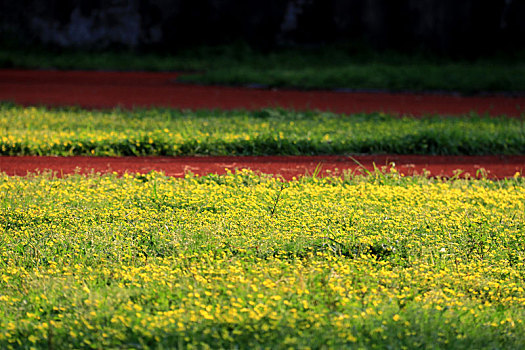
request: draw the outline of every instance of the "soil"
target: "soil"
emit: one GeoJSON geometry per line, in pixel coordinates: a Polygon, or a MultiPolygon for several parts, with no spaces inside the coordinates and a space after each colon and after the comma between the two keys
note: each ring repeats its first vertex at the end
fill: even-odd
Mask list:
{"type": "MultiPolygon", "coordinates": [[[[380,111],[402,115],[422,116],[426,114],[455,115],[473,112],[492,115],[523,116],[525,97],[493,96],[464,97],[451,95],[419,94],[358,93],[352,92],[275,90],[191,85],[177,82],[178,73],[71,71],[0,70],[0,99],[24,105],[79,106],[86,108],[111,108],[118,106],[125,108],[159,106],[186,109],[259,109],[265,107],[281,107],[299,110],[314,109],[345,113],[374,112],[380,111]]],[[[86,173],[93,172],[108,173],[163,171],[168,176],[183,176],[188,172],[201,175],[211,173],[224,173],[229,170],[246,168],[265,173],[282,175],[285,179],[313,173],[319,164],[321,169],[320,175],[340,174],[344,171],[360,171],[356,162],[351,158],[343,156],[295,156],[283,157],[270,156],[260,157],[0,157],[0,171],[10,175],[25,175],[29,172],[51,170],[59,175],[77,172],[86,173]]],[[[463,176],[479,177],[485,174],[489,178],[497,179],[514,176],[516,172],[522,173],[525,168],[525,156],[496,156],[462,157],[426,156],[375,155],[353,157],[370,171],[375,166],[388,168],[393,161],[398,171],[405,175],[421,174],[427,171],[428,175],[452,177],[460,168],[463,176]]]]}
{"type": "Polygon", "coordinates": [[[212,173],[225,174],[226,170],[235,171],[235,169],[251,169],[257,172],[280,175],[287,180],[307,174],[312,175],[319,169],[319,176],[343,174],[347,170],[358,174],[363,172],[357,161],[370,171],[374,171],[374,166],[384,171],[390,171],[393,162],[397,171],[405,175],[424,174],[426,170],[428,176],[453,177],[458,169],[462,170],[461,177],[478,177],[485,176],[490,179],[500,179],[514,176],[517,172],[522,173],[525,169],[525,156],[442,156],[372,155],[370,156],[246,156],[238,157],[232,156],[210,157],[61,157],[34,156],[0,157],[0,171],[10,175],[24,176],[29,172],[36,172],[50,170],[59,175],[75,173],[108,173],[115,172],[121,175],[125,172],[134,173],[146,173],[153,170],[161,171],[170,176],[182,177],[189,172],[199,175],[212,173]]]}
{"type": "Polygon", "coordinates": [[[382,112],[397,114],[419,116],[429,114],[452,115],[464,114],[473,111],[483,114],[518,117],[524,114],[525,96],[474,96],[470,97],[451,95],[397,93],[314,91],[275,90],[234,87],[206,86],[185,84],[176,82],[179,73],[81,71],[19,70],[0,70],[0,100],[5,100],[24,105],[33,105],[38,104],[54,106],[71,105],[87,108],[111,108],[118,106],[125,108],[159,106],[186,109],[258,109],[266,107],[283,107],[297,110],[314,109],[339,113],[382,112]]]}

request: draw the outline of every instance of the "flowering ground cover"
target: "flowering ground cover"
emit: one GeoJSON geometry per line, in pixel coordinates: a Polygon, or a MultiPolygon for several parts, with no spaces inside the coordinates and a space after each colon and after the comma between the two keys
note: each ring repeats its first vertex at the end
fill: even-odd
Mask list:
{"type": "Polygon", "coordinates": [[[322,112],[295,112],[276,109],[267,109],[256,111],[182,111],[170,109],[150,109],[127,111],[117,109],[102,111],[73,108],[51,109],[0,104],[0,155],[84,155],[106,156],[169,155],[269,155],[376,154],[380,153],[399,154],[460,155],[525,154],[525,127],[523,121],[519,119],[485,117],[473,114],[461,117],[400,118],[382,113],[345,115],[322,112]]]}
{"type": "Polygon", "coordinates": [[[68,176],[59,179],[47,174],[18,177],[0,176],[0,348],[171,348],[176,347],[217,348],[362,347],[371,348],[525,348],[525,217],[525,181],[520,177],[497,182],[485,180],[444,180],[400,176],[395,172],[332,178],[311,177],[289,182],[244,171],[234,174],[176,179],[153,173],[140,175],[68,176]]]}

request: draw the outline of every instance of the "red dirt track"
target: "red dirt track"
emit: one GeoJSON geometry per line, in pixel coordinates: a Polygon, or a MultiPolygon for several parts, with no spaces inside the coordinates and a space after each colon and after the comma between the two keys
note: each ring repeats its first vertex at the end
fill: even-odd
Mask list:
{"type": "Polygon", "coordinates": [[[433,176],[442,176],[449,177],[454,176],[455,170],[459,169],[463,170],[462,177],[468,173],[470,177],[480,177],[483,168],[488,179],[498,179],[514,176],[516,172],[522,173],[525,168],[525,156],[456,156],[452,157],[438,156],[431,157],[422,156],[374,155],[372,156],[356,156],[352,158],[344,156],[271,156],[236,157],[232,156],[210,157],[33,157],[29,156],[11,157],[0,157],[0,172],[4,172],[8,175],[14,175],[23,176],[30,172],[50,170],[58,174],[85,173],[95,172],[106,173],[116,172],[120,174],[126,172],[137,173],[145,173],[153,170],[161,171],[170,176],[183,177],[188,171],[201,176],[210,173],[225,174],[227,169],[231,170],[247,168],[259,172],[271,174],[280,174],[286,179],[314,173],[317,166],[320,165],[320,175],[333,174],[341,174],[346,170],[354,170],[357,174],[362,173],[354,159],[363,165],[367,170],[373,170],[374,164],[380,169],[389,171],[392,161],[400,173],[405,175],[422,174],[425,168],[433,176]]]}
{"type": "Polygon", "coordinates": [[[202,108],[211,109],[257,109],[277,106],[299,110],[314,109],[344,113],[373,112],[380,111],[398,114],[407,114],[417,116],[425,114],[458,115],[473,111],[494,115],[521,116],[525,108],[525,97],[488,96],[484,97],[465,97],[450,95],[397,93],[395,94],[381,93],[314,91],[272,90],[233,87],[205,86],[176,83],[177,73],[79,71],[60,71],[0,70],[0,100],[6,100],[25,105],[73,105],[89,108],[111,108],[118,105],[126,108],[158,106],[192,109],[202,108]]]}
{"type": "MultiPolygon", "coordinates": [[[[519,117],[524,115],[525,97],[488,96],[484,97],[464,97],[449,95],[397,93],[364,93],[321,91],[270,90],[229,87],[190,85],[176,82],[177,73],[73,71],[0,70],[0,100],[9,101],[24,105],[45,105],[54,106],[73,105],[88,108],[111,108],[117,106],[125,108],[159,106],[186,109],[257,109],[276,106],[298,110],[311,109],[325,110],[342,113],[374,112],[379,111],[417,116],[426,114],[455,115],[474,112],[519,117]]],[[[343,156],[235,157],[5,157],[0,157],[0,171],[10,175],[25,175],[29,172],[52,170],[58,174],[100,172],[137,172],[162,171],[169,176],[182,176],[187,172],[202,175],[209,173],[225,173],[225,169],[232,170],[246,168],[265,173],[280,174],[286,179],[307,174],[312,174],[318,164],[322,165],[321,175],[327,174],[327,170],[340,173],[344,170],[354,170],[359,167],[351,158],[343,156]]],[[[380,168],[394,162],[398,171],[406,175],[421,174],[425,168],[432,176],[453,176],[457,168],[475,178],[485,169],[488,178],[499,178],[510,177],[525,170],[525,156],[494,156],[466,157],[375,155],[371,156],[355,156],[357,160],[370,170],[376,165],[380,168]]]]}

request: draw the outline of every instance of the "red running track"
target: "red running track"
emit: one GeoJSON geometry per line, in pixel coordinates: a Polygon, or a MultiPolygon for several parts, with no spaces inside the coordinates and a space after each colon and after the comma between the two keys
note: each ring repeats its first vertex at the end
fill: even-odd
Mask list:
{"type": "MultiPolygon", "coordinates": [[[[127,108],[156,106],[173,107],[187,109],[255,109],[277,106],[299,110],[308,109],[328,110],[339,113],[350,113],[379,111],[417,116],[427,114],[457,115],[473,111],[494,115],[523,116],[525,97],[488,96],[484,97],[464,97],[449,95],[415,94],[361,93],[321,91],[270,90],[212,86],[187,85],[176,82],[178,73],[118,72],[0,70],[0,99],[26,105],[75,105],[88,108],[111,108],[118,105],[127,108]]],[[[181,157],[176,158],[160,157],[130,158],[62,157],[0,157],[0,171],[12,175],[24,175],[28,172],[51,170],[61,174],[80,172],[148,172],[152,170],[162,171],[171,176],[182,176],[189,171],[201,175],[212,172],[224,173],[226,168],[231,170],[246,168],[265,173],[279,173],[285,178],[313,173],[318,164],[322,164],[323,174],[328,170],[333,171],[355,170],[358,166],[352,159],[342,156],[304,157],[181,157]]],[[[458,168],[475,177],[484,168],[489,178],[510,177],[525,170],[525,156],[509,157],[444,157],[422,156],[378,156],[355,157],[371,171],[374,163],[381,167],[395,161],[397,170],[406,175],[422,173],[424,168],[433,176],[452,176],[458,168]]]]}
{"type": "Polygon", "coordinates": [[[397,170],[404,175],[423,174],[425,168],[429,176],[454,176],[457,169],[463,170],[462,176],[479,177],[484,173],[489,179],[498,179],[514,176],[517,172],[522,174],[525,169],[525,156],[432,156],[371,155],[373,156],[356,156],[352,158],[345,156],[252,156],[236,157],[232,156],[210,157],[56,157],[7,156],[0,157],[0,172],[4,172],[8,175],[16,175],[23,176],[30,172],[50,170],[58,174],[83,173],[97,172],[104,173],[116,172],[120,174],[125,172],[136,173],[146,173],[154,170],[163,172],[167,175],[181,177],[190,172],[199,175],[211,173],[225,174],[227,168],[232,171],[245,168],[264,173],[281,175],[286,179],[314,173],[316,167],[320,165],[320,175],[335,174],[340,174],[344,171],[360,171],[356,160],[369,170],[373,170],[374,163],[378,168],[388,171],[393,161],[397,170]]]}
{"type": "Polygon", "coordinates": [[[118,105],[125,108],[159,106],[187,109],[257,109],[277,106],[299,110],[314,109],[343,113],[373,112],[380,111],[397,114],[404,114],[418,116],[428,114],[455,115],[468,113],[472,111],[493,115],[522,116],[525,109],[525,97],[487,96],[466,97],[450,95],[398,93],[393,94],[383,93],[275,90],[232,87],[189,85],[176,82],[179,73],[123,72],[87,71],[8,70],[0,70],[0,100],[9,101],[24,105],[32,105],[39,104],[55,106],[62,105],[73,105],[89,108],[111,108],[118,105]]]}

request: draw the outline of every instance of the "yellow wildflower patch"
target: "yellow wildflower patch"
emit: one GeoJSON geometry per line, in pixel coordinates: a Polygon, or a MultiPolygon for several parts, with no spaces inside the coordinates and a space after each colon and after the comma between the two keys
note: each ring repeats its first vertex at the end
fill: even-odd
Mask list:
{"type": "Polygon", "coordinates": [[[23,177],[0,176],[0,276],[0,346],[74,348],[159,347],[231,348],[286,347],[310,348],[373,347],[520,348],[524,347],[525,289],[525,185],[520,177],[500,182],[404,178],[395,174],[365,178],[305,178],[290,182],[242,171],[222,176],[171,178],[158,174],[54,177],[46,174],[23,177]]]}

